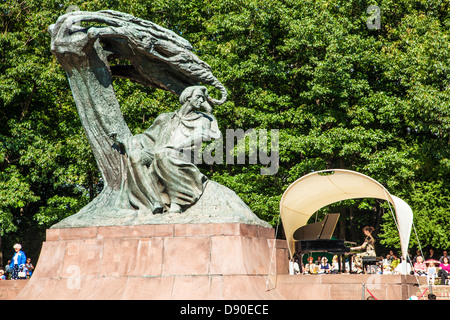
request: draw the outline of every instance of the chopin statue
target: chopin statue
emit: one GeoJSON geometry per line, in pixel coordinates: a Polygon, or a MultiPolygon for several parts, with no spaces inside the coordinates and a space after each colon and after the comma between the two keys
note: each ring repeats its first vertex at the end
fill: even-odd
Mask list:
{"type": "Polygon", "coordinates": [[[236,194],[227,188],[206,178],[193,163],[192,154],[199,145],[198,141],[208,141],[221,137],[216,120],[212,114],[213,106],[224,103],[227,98],[226,89],[212,73],[211,67],[196,56],[190,43],[173,32],[153,23],[124,13],[113,11],[85,12],[75,11],[61,16],[48,30],[51,36],[51,51],[66,72],[80,118],[104,182],[104,188],[97,197],[77,213],[56,224],[52,228],[139,224],[221,222],[242,222],[267,226],[268,224],[258,219],[236,194]],[[143,85],[169,91],[179,96],[181,107],[175,112],[160,114],[144,133],[133,136],[122,115],[112,84],[112,77],[122,77],[143,85]],[[210,98],[204,84],[217,88],[221,94],[220,99],[210,98]],[[113,59],[127,60],[129,64],[112,66],[108,63],[113,59]]]}
{"type": "Polygon", "coordinates": [[[180,96],[181,108],[175,112],[162,114],[158,116],[151,127],[142,134],[134,136],[123,141],[118,138],[116,132],[110,135],[118,145],[120,151],[127,154],[128,195],[130,203],[133,208],[151,208],[152,213],[161,213],[165,211],[165,204],[170,205],[169,212],[174,213],[180,213],[182,208],[194,204],[202,194],[207,179],[192,162],[194,158],[188,156],[196,154],[194,148],[200,147],[202,141],[220,138],[220,133],[216,120],[213,115],[198,111],[202,107],[207,111],[211,110],[207,100],[208,94],[205,86],[192,86],[185,89],[180,96]]]}

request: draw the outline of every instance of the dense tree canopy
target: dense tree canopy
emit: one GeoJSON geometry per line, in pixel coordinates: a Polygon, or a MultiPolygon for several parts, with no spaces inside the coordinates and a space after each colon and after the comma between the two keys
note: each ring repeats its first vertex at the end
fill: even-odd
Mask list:
{"type": "MultiPolygon", "coordinates": [[[[75,213],[99,193],[102,183],[80,122],[65,74],[50,52],[50,38],[46,28],[73,4],[86,11],[109,9],[125,12],[154,22],[174,31],[191,42],[197,55],[209,64],[217,78],[227,87],[229,100],[214,110],[221,129],[279,129],[280,167],[276,175],[260,175],[260,165],[218,164],[200,167],[210,178],[234,189],[259,217],[277,225],[279,200],[285,189],[298,178],[314,170],[345,168],[366,174],[380,182],[393,194],[402,198],[413,208],[415,225],[421,244],[441,250],[449,247],[450,192],[450,3],[441,0],[331,1],[259,0],[178,0],[156,1],[112,0],[63,1],[53,0],[7,0],[0,4],[0,232],[3,239],[4,252],[9,252],[13,241],[20,241],[38,253],[45,229],[65,217],[75,213]],[[368,5],[378,5],[381,12],[381,29],[368,29],[368,5]]],[[[125,118],[133,134],[147,129],[158,114],[178,108],[176,97],[168,92],[144,87],[126,80],[115,79],[115,90],[125,118]]],[[[340,237],[360,241],[358,228],[368,224],[374,225],[383,244],[391,248],[399,248],[398,236],[388,205],[380,200],[354,200],[337,204],[323,211],[341,211],[340,237]]],[[[413,235],[411,245],[418,244],[413,235]]]]}

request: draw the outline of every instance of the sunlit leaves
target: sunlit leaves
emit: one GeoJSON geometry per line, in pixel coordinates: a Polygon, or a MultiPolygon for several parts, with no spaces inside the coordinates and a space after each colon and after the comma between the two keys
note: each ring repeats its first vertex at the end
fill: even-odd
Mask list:
{"type": "MultiPolygon", "coordinates": [[[[275,176],[260,176],[260,165],[237,165],[225,164],[200,167],[209,177],[235,190],[257,215],[276,224],[278,211],[277,202],[289,184],[311,171],[333,168],[352,169],[371,176],[410,204],[417,213],[417,227],[439,235],[433,243],[437,247],[446,244],[440,226],[449,222],[447,216],[450,168],[450,28],[449,5],[441,1],[400,1],[388,0],[363,4],[359,1],[231,0],[194,0],[147,1],[117,0],[77,1],[32,0],[26,1],[9,1],[0,5],[0,162],[5,203],[0,203],[0,219],[4,232],[16,229],[18,216],[28,210],[28,215],[45,225],[73,213],[101,190],[102,183],[78,117],[66,76],[57,62],[50,54],[47,27],[73,3],[83,10],[118,10],[152,21],[174,31],[191,42],[196,54],[211,66],[214,74],[228,89],[229,101],[213,108],[221,129],[279,129],[280,169],[275,176]],[[381,30],[368,30],[366,9],[372,3],[381,8],[381,30]]],[[[178,108],[177,98],[170,93],[138,85],[122,79],[114,79],[116,95],[127,123],[134,134],[144,131],[158,114],[178,108]]],[[[385,213],[383,232],[393,239],[396,229],[385,213]]],[[[366,210],[367,201],[354,210],[366,210]]],[[[431,239],[419,232],[422,239],[431,239]]]]}

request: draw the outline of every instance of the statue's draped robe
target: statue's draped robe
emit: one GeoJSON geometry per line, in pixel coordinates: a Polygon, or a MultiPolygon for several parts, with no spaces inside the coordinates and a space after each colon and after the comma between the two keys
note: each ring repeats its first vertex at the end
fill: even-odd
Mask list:
{"type": "Polygon", "coordinates": [[[169,113],[160,114],[155,120],[151,127],[141,134],[136,135],[123,142],[128,156],[127,175],[126,181],[130,205],[136,209],[150,208],[154,211],[157,206],[165,207],[173,202],[181,206],[188,206],[194,204],[202,194],[207,179],[193,163],[194,156],[201,146],[201,141],[194,144],[185,142],[201,136],[203,141],[219,138],[220,134],[216,120],[213,115],[195,111],[183,116],[178,111],[169,113]],[[180,147],[187,144],[187,147],[180,147]]]}

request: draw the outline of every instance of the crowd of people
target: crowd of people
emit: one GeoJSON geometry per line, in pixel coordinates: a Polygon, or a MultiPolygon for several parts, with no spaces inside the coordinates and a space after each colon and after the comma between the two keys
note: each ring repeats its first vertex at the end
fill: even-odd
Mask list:
{"type": "MultiPolygon", "coordinates": [[[[430,284],[450,285],[450,261],[446,251],[440,256],[436,256],[433,249],[430,249],[430,253],[425,259],[419,250],[414,257],[409,257],[410,262],[407,269],[410,274],[427,277],[430,284]]],[[[330,264],[328,258],[319,256],[315,257],[311,255],[307,258],[306,263],[300,264],[300,260],[298,256],[294,255],[289,264],[291,275],[304,274],[335,274],[339,273],[344,269],[347,274],[351,271],[355,273],[362,272],[358,267],[358,263],[351,254],[340,266],[336,254],[333,258],[330,264]]],[[[391,250],[386,256],[382,258],[377,267],[372,272],[377,272],[385,274],[401,274],[402,270],[400,265],[401,259],[391,250]]]]}
{"type": "MultiPolygon", "coordinates": [[[[375,261],[376,265],[370,265],[371,269],[378,268],[375,272],[386,274],[401,274],[405,272],[405,266],[407,272],[417,276],[427,276],[427,282],[434,285],[437,282],[442,285],[450,285],[449,280],[450,269],[449,258],[445,249],[442,256],[438,256],[431,248],[425,260],[420,249],[416,251],[416,255],[412,258],[409,254],[407,260],[402,262],[392,250],[384,258],[378,259],[375,250],[375,240],[372,234],[375,228],[367,226],[362,229],[365,236],[364,243],[360,246],[349,248],[353,251],[359,251],[361,252],[348,255],[344,265],[340,265],[338,261],[338,257],[334,256],[331,265],[326,257],[319,257],[315,262],[313,257],[309,255],[306,265],[302,263],[295,253],[289,264],[289,272],[291,275],[302,274],[339,273],[342,271],[360,273],[366,272],[363,264],[364,258],[375,261]]],[[[375,273],[372,269],[370,273],[375,273]]]]}
{"type": "MultiPolygon", "coordinates": [[[[312,256],[308,256],[306,264],[302,264],[302,270],[300,270],[300,262],[298,256],[294,255],[294,257],[290,262],[290,274],[312,274],[335,273],[339,273],[341,269],[339,267],[338,257],[334,256],[330,264],[328,261],[328,258],[324,256],[319,256],[315,258],[312,256]]],[[[349,261],[345,262],[347,272],[349,269],[349,261]]]]}
{"type": "Polygon", "coordinates": [[[426,276],[429,283],[434,284],[436,283],[436,279],[440,279],[440,285],[446,285],[444,284],[450,285],[449,275],[450,273],[450,258],[447,251],[443,251],[443,253],[439,258],[431,248],[428,255],[425,260],[420,251],[417,251],[416,254],[412,260],[413,265],[412,272],[419,276],[426,276]]]}
{"type": "Polygon", "coordinates": [[[19,244],[15,244],[13,247],[15,252],[11,260],[10,259],[3,269],[0,266],[0,280],[12,280],[25,279],[30,278],[33,272],[34,268],[33,264],[31,262],[31,258],[27,258],[25,254],[22,250],[22,246],[19,244]]]}

